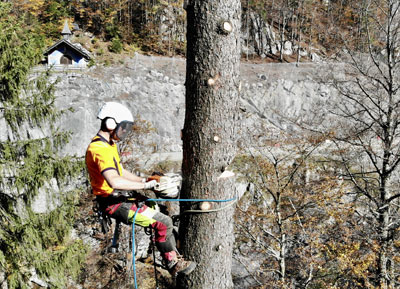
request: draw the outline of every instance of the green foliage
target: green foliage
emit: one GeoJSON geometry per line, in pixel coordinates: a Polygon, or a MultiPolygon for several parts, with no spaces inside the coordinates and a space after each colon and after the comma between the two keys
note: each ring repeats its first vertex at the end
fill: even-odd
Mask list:
{"type": "Polygon", "coordinates": [[[106,26],[105,30],[106,34],[106,39],[112,38],[113,39],[119,39],[121,35],[118,25],[117,25],[113,23],[108,23],[106,26]]]}
{"type": "Polygon", "coordinates": [[[95,65],[96,65],[96,63],[94,59],[92,57],[89,61],[88,66],[89,68],[95,65]]]}
{"type": "Polygon", "coordinates": [[[68,8],[69,4],[68,1],[57,1],[51,0],[53,1],[44,1],[43,6],[39,15],[38,20],[41,24],[41,30],[46,33],[47,37],[51,37],[53,39],[58,39],[60,34],[60,28],[64,23],[65,18],[69,18],[68,17],[70,13],[68,8]]]}
{"type": "Polygon", "coordinates": [[[80,240],[71,240],[67,238],[71,228],[70,224],[74,221],[77,192],[69,192],[68,197],[64,200],[64,204],[55,210],[48,214],[35,214],[29,210],[28,214],[28,218],[23,219],[18,217],[9,215],[9,219],[13,221],[11,226],[6,226],[1,232],[4,237],[0,242],[1,251],[6,254],[0,259],[2,264],[7,264],[7,272],[9,275],[9,284],[10,288],[27,288],[26,281],[30,276],[30,269],[34,267],[38,275],[43,278],[48,278],[48,282],[55,288],[65,288],[66,278],[70,277],[76,278],[80,271],[80,264],[84,261],[86,250],[87,250],[80,240]]]}
{"type": "Polygon", "coordinates": [[[2,32],[0,35],[0,101],[5,101],[16,100],[22,89],[26,83],[27,74],[29,73],[29,69],[40,60],[41,54],[41,37],[35,35],[28,30],[24,30],[22,21],[18,21],[15,17],[9,17],[11,6],[2,2],[0,4],[0,29],[2,32]]]}
{"type": "Polygon", "coordinates": [[[123,46],[119,38],[117,37],[112,39],[111,46],[109,47],[109,51],[112,52],[117,53],[121,53],[123,48],[123,46]]]}
{"type": "Polygon", "coordinates": [[[54,110],[53,104],[54,102],[54,91],[56,82],[52,83],[48,83],[47,79],[49,74],[47,72],[42,75],[39,75],[35,80],[20,84],[19,93],[21,97],[17,97],[11,94],[7,100],[3,102],[4,108],[4,117],[10,125],[14,132],[18,134],[17,125],[26,120],[29,120],[32,126],[37,126],[45,120],[48,122],[51,129],[53,124],[63,111],[54,110]]]}
{"type": "Polygon", "coordinates": [[[53,39],[58,39],[60,34],[60,30],[64,22],[65,18],[69,18],[71,12],[70,5],[70,1],[56,0],[51,0],[47,1],[13,1],[13,12],[16,16],[25,18],[24,22],[29,25],[36,26],[41,35],[53,39]]]}
{"type": "Polygon", "coordinates": [[[39,61],[42,54],[42,38],[38,34],[39,28],[32,26],[28,29],[24,24],[25,18],[19,18],[12,15],[13,6],[0,1],[0,70],[0,117],[4,118],[12,136],[9,140],[0,142],[0,181],[2,188],[0,195],[0,220],[2,224],[0,231],[0,270],[6,274],[8,288],[30,288],[28,281],[34,271],[53,288],[64,288],[68,279],[77,277],[85,257],[86,249],[80,240],[73,240],[69,237],[74,220],[78,191],[62,192],[65,185],[72,179],[83,172],[83,162],[72,157],[61,157],[56,153],[69,139],[70,133],[57,130],[54,124],[62,113],[54,105],[55,100],[54,91],[56,82],[49,83],[49,72],[37,75],[32,74],[31,68],[39,61]],[[61,205],[51,212],[44,214],[33,213],[30,205],[40,191],[54,197],[61,205]],[[32,138],[29,133],[33,130],[44,137],[32,138]],[[55,179],[57,188],[53,187],[55,179]]]}
{"type": "Polygon", "coordinates": [[[97,1],[93,0],[85,1],[73,0],[72,3],[74,18],[84,29],[106,40],[118,38],[120,42],[130,45],[134,44],[142,50],[163,53],[167,53],[172,51],[175,53],[183,53],[184,43],[182,39],[186,19],[183,7],[183,0],[164,1],[164,0],[151,1],[147,0],[131,1],[126,0],[118,1],[97,1]],[[171,15],[172,12],[175,17],[174,23],[170,23],[162,22],[166,15],[171,15]],[[168,25],[165,30],[163,36],[159,29],[161,25],[168,25]]]}
{"type": "Polygon", "coordinates": [[[47,184],[50,179],[54,178],[61,182],[66,181],[67,177],[75,174],[81,170],[84,165],[80,162],[76,161],[71,157],[65,157],[61,158],[54,155],[54,153],[60,146],[66,142],[70,135],[67,133],[60,133],[53,136],[53,142],[48,138],[20,141],[7,141],[0,144],[0,155],[2,159],[0,163],[1,170],[11,172],[13,176],[10,178],[4,177],[0,177],[0,181],[22,193],[28,204],[37,195],[39,188],[47,184]]]}

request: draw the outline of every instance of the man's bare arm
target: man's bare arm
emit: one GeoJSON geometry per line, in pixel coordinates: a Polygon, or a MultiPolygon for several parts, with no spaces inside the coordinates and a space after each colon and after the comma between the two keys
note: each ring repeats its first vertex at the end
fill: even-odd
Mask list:
{"type": "MultiPolygon", "coordinates": [[[[116,170],[108,170],[103,172],[103,175],[106,180],[110,186],[114,189],[119,190],[138,190],[145,189],[147,184],[142,182],[142,178],[135,176],[137,178],[131,178],[133,179],[124,176],[120,176],[116,170]]],[[[130,173],[133,177],[134,175],[130,173]]]]}
{"type": "Polygon", "coordinates": [[[147,179],[138,176],[123,168],[122,176],[132,181],[137,182],[145,182],[146,180],[147,179]]]}

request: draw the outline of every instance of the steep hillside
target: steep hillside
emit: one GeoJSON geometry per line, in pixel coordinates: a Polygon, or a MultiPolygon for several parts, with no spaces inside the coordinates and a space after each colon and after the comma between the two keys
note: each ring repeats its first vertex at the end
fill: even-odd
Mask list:
{"type": "MultiPolygon", "coordinates": [[[[88,49],[103,63],[113,62],[110,57],[104,58],[109,52],[117,54],[138,50],[148,54],[173,56],[185,54],[186,36],[186,6],[188,2],[183,0],[163,1],[146,0],[134,1],[64,1],[27,1],[15,0],[10,2],[13,6],[15,15],[24,19],[27,26],[35,28],[37,32],[46,37],[48,46],[59,37],[65,19],[69,20],[71,30],[79,37],[84,34],[90,38],[88,43],[84,38],[80,41],[86,44],[88,49]]],[[[242,0],[242,38],[243,56],[247,59],[261,59],[265,61],[291,62],[314,59],[318,55],[327,59],[341,50],[345,42],[347,47],[363,49],[363,1],[286,1],[266,0],[248,1],[242,0]]]]}

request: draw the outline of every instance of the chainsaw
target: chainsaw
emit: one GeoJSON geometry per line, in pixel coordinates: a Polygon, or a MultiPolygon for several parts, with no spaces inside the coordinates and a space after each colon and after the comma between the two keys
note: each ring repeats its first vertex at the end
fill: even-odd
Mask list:
{"type": "Polygon", "coordinates": [[[157,183],[153,190],[157,196],[157,197],[168,198],[174,198],[178,197],[181,188],[182,178],[179,174],[173,173],[168,173],[164,174],[162,173],[155,172],[149,177],[148,177],[147,181],[156,180],[157,183]]]}

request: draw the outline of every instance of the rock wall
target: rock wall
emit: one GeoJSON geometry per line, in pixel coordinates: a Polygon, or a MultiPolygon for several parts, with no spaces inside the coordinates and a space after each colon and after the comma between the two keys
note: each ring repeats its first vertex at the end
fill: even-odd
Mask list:
{"type": "MultiPolygon", "coordinates": [[[[93,136],[97,133],[100,123],[96,117],[98,110],[104,101],[120,101],[129,107],[134,115],[151,123],[157,131],[145,140],[145,144],[152,145],[154,150],[144,158],[151,158],[152,162],[142,163],[148,165],[167,158],[180,159],[182,148],[180,137],[180,131],[183,127],[185,106],[185,59],[147,56],[136,54],[135,58],[127,59],[121,65],[109,67],[95,67],[86,71],[54,73],[53,77],[59,77],[58,89],[56,91],[58,106],[63,108],[72,107],[74,111],[66,114],[61,121],[62,128],[72,131],[73,135],[71,142],[65,147],[64,153],[83,156],[87,146],[93,136]]],[[[243,120],[244,132],[254,126],[255,122],[265,122],[283,129],[291,129],[293,125],[285,121],[286,117],[295,118],[304,122],[312,116],[311,111],[315,110],[322,111],[318,107],[322,107],[331,92],[328,87],[317,80],[323,70],[323,64],[278,64],[274,63],[266,64],[243,63],[241,67],[242,86],[241,93],[241,105],[240,109],[243,114],[243,120]]]]}

